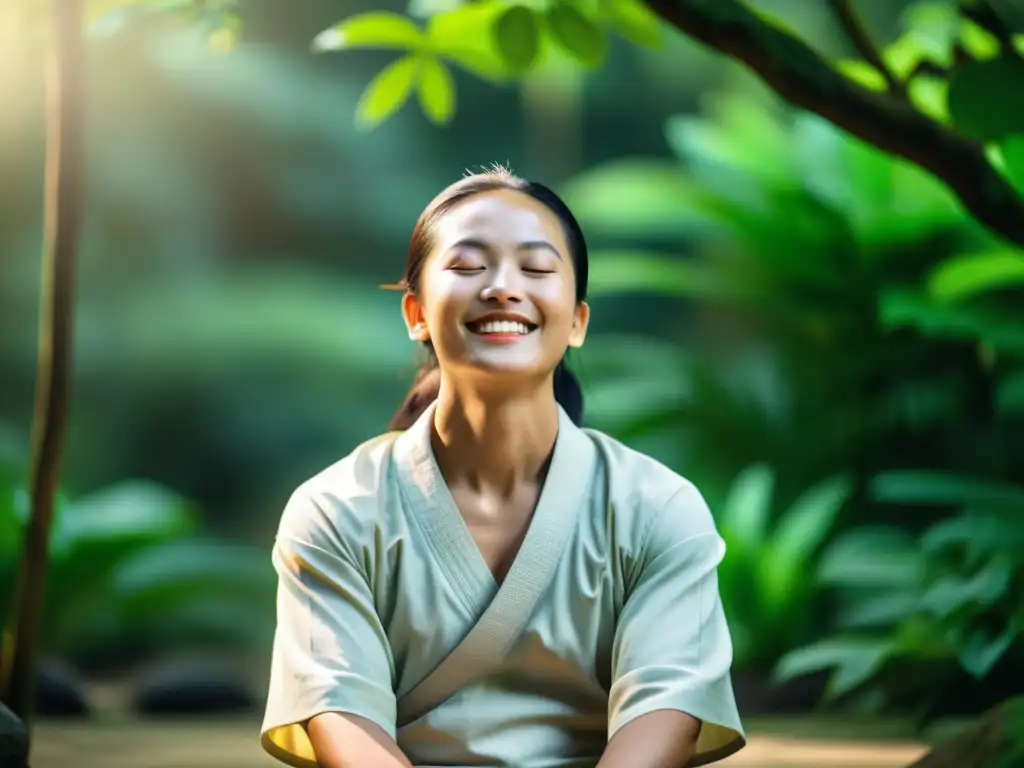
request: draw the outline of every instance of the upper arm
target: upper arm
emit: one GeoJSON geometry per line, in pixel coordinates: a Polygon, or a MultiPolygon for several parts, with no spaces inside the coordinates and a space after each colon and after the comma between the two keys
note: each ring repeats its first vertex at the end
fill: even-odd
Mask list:
{"type": "Polygon", "coordinates": [[[395,734],[396,703],[392,685],[393,664],[385,630],[375,610],[373,595],[366,574],[348,546],[341,547],[320,508],[307,495],[297,492],[288,503],[273,551],[273,562],[278,575],[277,620],[271,666],[271,677],[261,743],[274,756],[295,766],[316,766],[316,758],[305,724],[319,714],[334,712],[357,716],[375,725],[393,741],[395,734]]]}
{"type": "Polygon", "coordinates": [[[686,482],[654,516],[637,554],[632,583],[617,624],[613,649],[612,682],[609,700],[609,735],[614,735],[619,729],[643,715],[664,709],[683,712],[702,722],[695,765],[722,758],[742,745],[742,732],[731,685],[732,646],[718,591],[717,568],[725,554],[725,545],[715,529],[711,514],[698,491],[686,482]]]}

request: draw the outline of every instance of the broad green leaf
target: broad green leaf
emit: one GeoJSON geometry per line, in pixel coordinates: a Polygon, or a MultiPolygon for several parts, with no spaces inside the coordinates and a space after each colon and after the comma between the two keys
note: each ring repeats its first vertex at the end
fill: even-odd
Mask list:
{"type": "Polygon", "coordinates": [[[264,552],[238,544],[210,539],[183,539],[166,543],[140,552],[119,566],[111,583],[110,599],[119,602],[126,613],[138,616],[158,613],[171,605],[186,601],[194,594],[224,593],[241,596],[259,595],[274,587],[274,573],[264,552]]]}
{"type": "Polygon", "coordinates": [[[827,479],[805,491],[777,521],[768,540],[762,548],[759,565],[759,579],[766,612],[784,622],[787,605],[807,581],[811,560],[834,525],[839,512],[851,489],[850,481],[844,477],[827,479]]]}
{"type": "Polygon", "coordinates": [[[877,92],[884,92],[888,90],[888,85],[883,74],[878,70],[865,61],[855,59],[838,61],[834,67],[849,80],[869,90],[877,92]]]}
{"type": "Polygon", "coordinates": [[[875,500],[889,503],[987,506],[1003,506],[1024,505],[1024,488],[1006,484],[930,471],[893,471],[876,476],[869,484],[869,493],[875,500]]]}
{"type": "Polygon", "coordinates": [[[1024,326],[994,312],[992,308],[940,303],[928,296],[895,289],[883,291],[878,302],[879,320],[882,327],[890,330],[909,327],[928,337],[947,339],[978,341],[997,351],[1006,351],[1014,354],[1024,352],[1024,326]]]}
{"type": "Polygon", "coordinates": [[[675,164],[657,160],[629,160],[617,161],[598,166],[574,178],[564,189],[565,198],[588,233],[621,238],[670,238],[681,237],[691,233],[692,223],[686,213],[692,209],[694,198],[700,193],[675,164]]]}
{"type": "Polygon", "coordinates": [[[929,587],[922,599],[922,607],[939,618],[946,617],[970,606],[990,607],[1003,598],[1011,585],[1012,569],[1005,559],[999,558],[993,560],[979,572],[968,579],[950,576],[938,579],[929,587]]]}
{"type": "Polygon", "coordinates": [[[569,54],[586,67],[595,67],[603,61],[607,51],[607,40],[604,29],[596,22],[584,14],[575,6],[565,0],[556,0],[546,14],[547,25],[556,42],[569,54]]]}
{"type": "Polygon", "coordinates": [[[760,288],[733,281],[723,272],[690,257],[677,257],[641,252],[600,251],[592,255],[589,276],[589,290],[594,295],[610,295],[634,293],[697,299],[707,301],[742,304],[759,294],[760,288]]]}
{"type": "Polygon", "coordinates": [[[976,141],[998,141],[1017,133],[1024,133],[1024,99],[1014,97],[1014,91],[1024,79],[1024,62],[1015,56],[1004,55],[990,61],[978,62],[969,62],[955,71],[950,78],[948,101],[953,123],[957,130],[976,141]]]}
{"type": "Polygon", "coordinates": [[[801,570],[821,545],[836,522],[839,512],[852,491],[852,481],[844,475],[822,481],[801,494],[788,510],[781,516],[776,524],[768,546],[771,555],[780,565],[787,562],[795,564],[801,570]]]}
{"type": "Polygon", "coordinates": [[[664,48],[664,38],[661,19],[655,14],[640,0],[600,0],[599,5],[602,14],[609,26],[624,39],[640,47],[658,50],[664,48]]]}
{"type": "Polygon", "coordinates": [[[838,613],[837,624],[844,629],[890,628],[899,624],[908,616],[920,609],[920,593],[916,587],[911,589],[886,587],[871,589],[860,585],[849,589],[849,596],[838,613]]]}
{"type": "Polygon", "coordinates": [[[174,492],[154,484],[138,481],[124,481],[79,498],[69,505],[52,532],[52,543],[55,548],[62,549],[92,541],[136,538],[157,539],[172,538],[193,532],[197,525],[194,509],[190,503],[174,492]]]}
{"type": "Polygon", "coordinates": [[[820,583],[831,586],[843,586],[857,589],[871,587],[886,589],[911,588],[919,584],[924,575],[924,562],[915,540],[902,530],[891,528],[863,528],[852,530],[836,539],[822,554],[818,565],[817,578],[820,583]]]}
{"type": "Polygon", "coordinates": [[[448,122],[454,113],[456,100],[455,83],[450,73],[444,65],[434,57],[422,57],[420,65],[420,72],[417,90],[419,100],[425,114],[436,124],[440,125],[448,122]]]}
{"type": "MultiPolygon", "coordinates": [[[[969,559],[974,562],[998,552],[1009,551],[1024,545],[1024,526],[1018,524],[1018,520],[1007,520],[998,515],[976,511],[969,511],[964,514],[945,518],[930,526],[921,536],[921,547],[927,554],[940,554],[946,551],[958,549],[966,550],[969,559]]],[[[1016,510],[1010,507],[1010,517],[1016,518],[1016,510]]]]}
{"type": "Polygon", "coordinates": [[[1024,132],[1009,137],[1003,140],[999,147],[1002,160],[1004,173],[1018,193],[1024,198],[1024,132]]]}
{"type": "Polygon", "coordinates": [[[1009,649],[1018,634],[1013,627],[1008,627],[998,634],[981,628],[975,629],[969,633],[958,645],[957,656],[962,668],[978,680],[985,678],[992,669],[1009,649]]]}
{"type": "Polygon", "coordinates": [[[492,27],[506,6],[494,0],[485,0],[460,7],[453,11],[432,16],[427,25],[427,44],[430,50],[440,55],[474,75],[492,83],[501,83],[507,76],[504,63],[492,39],[492,27]]]}
{"type": "Polygon", "coordinates": [[[999,250],[994,252],[958,256],[941,262],[928,278],[928,288],[932,296],[943,302],[960,301],[988,291],[1016,287],[1024,287],[1024,251],[999,250]]]}
{"type": "Polygon", "coordinates": [[[767,538],[775,476],[771,468],[763,465],[753,465],[741,471],[731,484],[724,503],[717,516],[717,523],[727,543],[738,546],[743,552],[756,553],[763,547],[767,538]]]}
{"type": "Polygon", "coordinates": [[[376,11],[361,14],[348,18],[322,32],[314,38],[313,49],[320,52],[361,48],[411,50],[421,48],[426,39],[416,24],[406,17],[396,13],[376,11]]]}
{"type": "Polygon", "coordinates": [[[493,28],[495,46],[509,70],[517,74],[523,74],[529,70],[537,60],[540,48],[540,31],[535,12],[521,4],[509,8],[499,17],[493,28]]]}
{"type": "Polygon", "coordinates": [[[420,65],[419,59],[414,55],[407,55],[397,60],[383,69],[368,85],[364,91],[357,106],[356,113],[357,125],[363,128],[369,128],[381,123],[400,109],[409,97],[416,83],[420,65]]]}
{"type": "Polygon", "coordinates": [[[881,668],[892,652],[892,647],[888,640],[869,638],[831,638],[793,650],[781,658],[774,669],[774,678],[781,682],[828,669],[835,669],[834,674],[829,686],[829,697],[835,697],[848,692],[866,681],[881,668]]]}

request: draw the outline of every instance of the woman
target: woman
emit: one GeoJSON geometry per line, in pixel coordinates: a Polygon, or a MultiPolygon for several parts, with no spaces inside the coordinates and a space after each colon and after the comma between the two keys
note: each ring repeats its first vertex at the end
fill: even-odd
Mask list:
{"type": "Polygon", "coordinates": [[[465,178],[443,191],[420,216],[411,240],[401,308],[411,338],[424,344],[430,359],[386,434],[367,443],[296,490],[284,512],[273,556],[279,576],[278,622],[262,745],[288,765],[326,768],[502,765],[532,767],[644,768],[701,765],[723,759],[745,744],[730,683],[731,644],[717,590],[716,569],[725,549],[702,497],[687,480],[599,432],[581,429],[583,397],[564,360],[568,348],[580,348],[587,332],[587,252],[582,232],[569,210],[549,189],[498,170],[465,178]]]}

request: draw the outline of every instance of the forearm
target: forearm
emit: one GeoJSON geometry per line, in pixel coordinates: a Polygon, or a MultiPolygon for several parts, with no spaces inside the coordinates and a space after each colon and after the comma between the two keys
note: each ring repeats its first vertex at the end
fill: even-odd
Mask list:
{"type": "Polygon", "coordinates": [[[640,716],[617,731],[608,744],[596,768],[685,768],[694,758],[701,725],[699,721],[687,714],[672,710],[660,710],[640,716]]]}
{"type": "Polygon", "coordinates": [[[320,768],[366,768],[370,766],[377,768],[414,768],[405,756],[391,737],[373,722],[358,716],[336,713],[325,713],[310,720],[307,728],[320,768]]]}

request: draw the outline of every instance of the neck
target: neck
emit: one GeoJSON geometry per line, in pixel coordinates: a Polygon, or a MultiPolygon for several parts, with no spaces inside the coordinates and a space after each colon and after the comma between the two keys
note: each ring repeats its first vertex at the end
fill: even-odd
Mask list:
{"type": "Polygon", "coordinates": [[[509,396],[506,392],[499,396],[474,390],[459,389],[442,382],[434,415],[432,440],[435,456],[446,482],[466,484],[476,489],[511,494],[521,483],[538,481],[545,471],[556,441],[559,425],[558,409],[550,379],[539,387],[509,396]]]}

